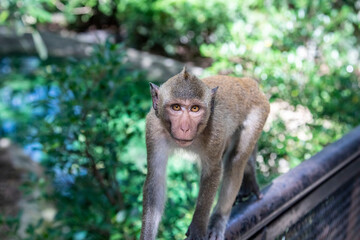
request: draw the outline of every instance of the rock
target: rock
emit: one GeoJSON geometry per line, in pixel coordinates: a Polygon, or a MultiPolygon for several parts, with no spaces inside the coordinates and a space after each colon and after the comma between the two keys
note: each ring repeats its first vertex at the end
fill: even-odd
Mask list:
{"type": "Polygon", "coordinates": [[[52,219],[54,216],[54,209],[51,204],[45,202],[40,198],[41,192],[39,187],[34,179],[44,178],[42,169],[37,163],[33,161],[24,153],[22,149],[12,144],[10,140],[3,137],[0,141],[0,214],[6,219],[19,217],[19,227],[15,230],[11,225],[2,223],[0,227],[0,239],[5,240],[9,240],[13,239],[12,236],[16,236],[18,240],[26,237],[26,229],[31,223],[35,224],[42,218],[51,222],[51,217],[45,216],[45,213],[52,212],[52,219]],[[22,192],[21,188],[23,185],[31,182],[31,191],[26,194],[22,192]]]}

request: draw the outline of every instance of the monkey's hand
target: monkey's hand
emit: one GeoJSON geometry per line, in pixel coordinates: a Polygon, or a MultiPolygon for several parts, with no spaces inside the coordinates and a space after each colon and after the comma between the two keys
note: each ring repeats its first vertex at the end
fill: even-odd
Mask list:
{"type": "Polygon", "coordinates": [[[218,231],[214,229],[212,230],[210,230],[209,233],[208,240],[224,240],[224,233],[222,231],[218,231]]]}
{"type": "Polygon", "coordinates": [[[205,236],[196,236],[198,235],[194,236],[190,235],[184,239],[187,240],[206,240],[209,239],[205,236]]]}
{"type": "Polygon", "coordinates": [[[205,240],[209,239],[207,238],[205,233],[201,233],[199,230],[192,226],[194,225],[192,224],[191,223],[186,234],[187,238],[184,240],[205,240]]]}
{"type": "Polygon", "coordinates": [[[213,214],[210,220],[208,232],[208,240],[224,240],[224,236],[227,220],[227,218],[225,218],[218,214],[215,214],[214,216],[213,214]]]}

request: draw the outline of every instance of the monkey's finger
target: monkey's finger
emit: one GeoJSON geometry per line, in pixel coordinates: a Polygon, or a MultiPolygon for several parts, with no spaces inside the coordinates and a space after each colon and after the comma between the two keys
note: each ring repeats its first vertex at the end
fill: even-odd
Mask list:
{"type": "Polygon", "coordinates": [[[216,232],[210,232],[208,236],[208,240],[223,240],[224,238],[224,236],[223,235],[216,232]]]}

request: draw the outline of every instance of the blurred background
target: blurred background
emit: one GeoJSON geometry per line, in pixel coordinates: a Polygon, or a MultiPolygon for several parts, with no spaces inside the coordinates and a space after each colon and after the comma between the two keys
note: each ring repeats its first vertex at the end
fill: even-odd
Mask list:
{"type": "MultiPolygon", "coordinates": [[[[216,74],[253,77],[261,81],[261,87],[271,101],[271,112],[260,141],[257,162],[258,182],[265,187],[273,179],[304,161],[330,143],[338,139],[360,123],[360,1],[350,0],[266,0],[225,1],[221,0],[30,0],[0,0],[0,239],[67,239],[71,240],[96,239],[138,239],[140,234],[142,205],[142,187],[146,174],[146,158],[144,133],[145,117],[151,105],[148,81],[160,83],[180,71],[184,64],[201,77],[216,74]]],[[[184,161],[189,156],[176,156],[168,162],[168,200],[159,231],[159,239],[183,239],[193,213],[198,189],[198,168],[194,160],[184,161]]]]}

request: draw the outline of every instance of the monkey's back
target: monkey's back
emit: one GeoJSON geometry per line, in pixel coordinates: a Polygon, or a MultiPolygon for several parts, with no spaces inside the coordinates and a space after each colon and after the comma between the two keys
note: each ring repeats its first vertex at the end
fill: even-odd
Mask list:
{"type": "Polygon", "coordinates": [[[215,121],[225,122],[226,126],[231,128],[232,126],[236,128],[240,126],[235,123],[242,123],[252,107],[253,108],[260,107],[264,114],[268,115],[269,108],[269,104],[265,95],[260,91],[258,82],[256,80],[249,78],[241,78],[229,76],[225,76],[217,75],[218,76],[213,76],[202,79],[202,81],[210,87],[213,88],[218,86],[219,88],[216,95],[215,100],[214,112],[213,117],[215,121]]]}

